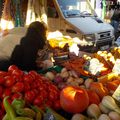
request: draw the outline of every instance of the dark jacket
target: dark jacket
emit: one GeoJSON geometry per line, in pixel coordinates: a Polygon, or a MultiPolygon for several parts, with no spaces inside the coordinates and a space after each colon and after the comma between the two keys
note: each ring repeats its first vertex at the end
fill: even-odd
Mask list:
{"type": "Polygon", "coordinates": [[[37,68],[36,61],[38,50],[42,50],[45,45],[46,39],[46,29],[43,23],[41,23],[37,21],[34,22],[29,25],[26,35],[20,40],[20,44],[19,45],[17,44],[12,52],[12,56],[11,54],[10,59],[4,59],[0,58],[0,70],[7,70],[8,67],[13,64],[15,65],[22,70],[28,71],[33,70],[37,70],[41,68],[37,68]]]}
{"type": "Polygon", "coordinates": [[[29,71],[30,70],[37,70],[40,68],[37,68],[36,63],[37,53],[39,49],[43,49],[43,46],[41,46],[41,42],[40,44],[42,38],[39,36],[39,37],[37,36],[33,38],[32,37],[30,38],[27,36],[23,38],[22,37],[20,45],[17,45],[14,50],[11,57],[10,62],[12,64],[13,64],[17,65],[20,69],[29,71]],[[33,40],[34,38],[34,42],[33,40]]]}

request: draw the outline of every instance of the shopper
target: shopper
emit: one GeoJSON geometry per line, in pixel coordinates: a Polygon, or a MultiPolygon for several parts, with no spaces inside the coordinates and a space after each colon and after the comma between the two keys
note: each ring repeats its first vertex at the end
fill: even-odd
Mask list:
{"type": "MultiPolygon", "coordinates": [[[[3,60],[5,59],[0,60],[0,70],[6,70],[9,66],[9,65],[13,64],[17,66],[22,70],[28,71],[33,70],[38,70],[40,66],[40,64],[38,68],[36,61],[38,52],[38,51],[42,50],[42,53],[45,54],[44,49],[44,48],[46,45],[46,34],[47,28],[44,23],[38,21],[34,21],[36,22],[31,23],[28,28],[27,31],[26,35],[20,40],[20,44],[16,45],[9,60],[3,60]]],[[[43,55],[42,59],[44,57],[43,55]]],[[[46,51],[46,48],[45,49],[46,51]]]]}
{"type": "Polygon", "coordinates": [[[120,20],[120,12],[119,8],[116,7],[118,6],[114,6],[113,10],[114,9],[113,17],[112,15],[111,20],[111,24],[114,28],[115,32],[115,35],[117,31],[118,33],[118,29],[120,20]]]}
{"type": "Polygon", "coordinates": [[[47,29],[43,23],[36,21],[32,23],[31,23],[29,27],[28,28],[26,36],[21,39],[20,45],[17,45],[14,50],[13,52],[10,60],[11,64],[13,64],[17,65],[20,69],[29,71],[30,70],[35,70],[39,69],[36,64],[37,54],[39,49],[43,50],[44,46],[45,48],[46,42],[46,33],[47,29]]]}

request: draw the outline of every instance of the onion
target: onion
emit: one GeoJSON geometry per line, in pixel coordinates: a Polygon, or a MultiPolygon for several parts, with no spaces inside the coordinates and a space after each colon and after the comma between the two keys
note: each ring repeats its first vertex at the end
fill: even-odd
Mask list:
{"type": "Polygon", "coordinates": [[[66,83],[62,82],[58,84],[58,88],[62,90],[64,88],[67,86],[66,83]]]}
{"type": "Polygon", "coordinates": [[[63,80],[61,76],[57,76],[54,78],[54,82],[57,84],[61,83],[62,81],[63,83],[63,80]]]}

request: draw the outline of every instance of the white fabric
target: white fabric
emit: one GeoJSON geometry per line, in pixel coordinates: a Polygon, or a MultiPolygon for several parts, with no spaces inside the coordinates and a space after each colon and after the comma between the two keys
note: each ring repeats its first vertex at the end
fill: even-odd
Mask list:
{"type": "Polygon", "coordinates": [[[18,28],[16,28],[18,27],[14,28],[8,32],[10,33],[5,36],[0,38],[0,59],[3,58],[9,58],[11,56],[12,52],[14,49],[16,45],[20,43],[21,38],[25,36],[26,32],[27,29],[22,27],[18,28]]]}

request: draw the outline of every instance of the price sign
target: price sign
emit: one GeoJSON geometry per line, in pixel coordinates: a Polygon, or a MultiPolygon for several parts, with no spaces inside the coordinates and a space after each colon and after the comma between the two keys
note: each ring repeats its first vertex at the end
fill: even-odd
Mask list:
{"type": "Polygon", "coordinates": [[[120,74],[120,59],[117,59],[112,70],[114,72],[118,74],[120,74]]]}
{"type": "Polygon", "coordinates": [[[114,98],[118,101],[120,102],[120,84],[117,89],[115,91],[112,96],[114,98]]]}

